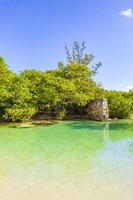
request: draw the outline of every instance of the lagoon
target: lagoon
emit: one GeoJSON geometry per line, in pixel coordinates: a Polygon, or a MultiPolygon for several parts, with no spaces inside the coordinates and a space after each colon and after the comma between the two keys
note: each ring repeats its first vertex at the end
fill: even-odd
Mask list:
{"type": "Polygon", "coordinates": [[[0,200],[81,200],[132,200],[133,196],[133,121],[129,120],[116,121],[112,122],[104,122],[82,121],[79,120],[75,121],[63,121],[49,125],[38,126],[26,128],[13,128],[6,126],[0,126],[0,200]]]}

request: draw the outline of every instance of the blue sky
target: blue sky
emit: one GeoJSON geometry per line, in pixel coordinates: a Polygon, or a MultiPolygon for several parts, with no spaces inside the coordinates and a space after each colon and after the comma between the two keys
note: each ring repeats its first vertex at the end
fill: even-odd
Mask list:
{"type": "Polygon", "coordinates": [[[0,0],[0,55],[5,57],[7,63],[12,69],[18,71],[27,68],[32,68],[45,69],[57,67],[57,62],[61,60],[65,60],[64,44],[70,44],[75,40],[80,41],[85,40],[88,47],[87,52],[95,55],[97,61],[101,61],[103,65],[95,78],[97,81],[102,83],[105,88],[110,89],[125,89],[130,86],[133,86],[133,9],[133,0],[57,0],[0,0]]]}

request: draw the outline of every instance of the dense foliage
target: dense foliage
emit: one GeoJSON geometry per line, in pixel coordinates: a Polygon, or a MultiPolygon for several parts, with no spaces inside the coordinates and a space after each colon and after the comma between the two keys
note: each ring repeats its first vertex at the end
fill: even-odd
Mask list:
{"type": "Polygon", "coordinates": [[[78,43],[74,42],[71,52],[66,46],[67,59],[67,63],[59,62],[57,68],[52,70],[43,71],[35,70],[31,69],[22,71],[18,74],[10,70],[6,64],[4,59],[0,56],[0,92],[1,96],[0,101],[0,115],[1,119],[11,121],[18,121],[29,120],[30,118],[43,117],[47,117],[51,116],[60,119],[64,118],[67,114],[76,114],[80,113],[85,114],[85,106],[92,100],[99,98],[107,97],[109,103],[110,113],[110,117],[114,117],[123,118],[128,117],[129,114],[133,112],[133,91],[128,92],[106,91],[98,84],[94,81],[93,76],[97,73],[97,69],[101,66],[101,63],[91,65],[94,58],[92,55],[84,54],[85,46],[83,42],[81,46],[78,43]]]}
{"type": "Polygon", "coordinates": [[[128,118],[133,112],[133,92],[131,91],[127,92],[115,91],[108,91],[107,93],[107,97],[109,105],[110,115],[111,118],[128,118]]]}

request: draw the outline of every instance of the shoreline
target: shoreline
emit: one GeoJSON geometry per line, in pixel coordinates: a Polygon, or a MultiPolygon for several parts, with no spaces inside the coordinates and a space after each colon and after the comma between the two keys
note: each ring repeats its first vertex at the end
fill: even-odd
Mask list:
{"type": "Polygon", "coordinates": [[[44,126],[42,125],[46,126],[51,125],[57,123],[68,121],[82,121],[92,123],[114,123],[112,122],[121,123],[127,121],[133,122],[133,120],[129,118],[125,119],[111,119],[104,121],[106,120],[102,121],[99,121],[87,119],[83,119],[82,117],[82,119],[76,118],[70,119],[72,118],[66,118],[68,119],[56,120],[58,119],[37,120],[32,120],[20,122],[0,122],[0,127],[5,126],[9,127],[10,128],[30,128],[38,126],[44,126]]]}

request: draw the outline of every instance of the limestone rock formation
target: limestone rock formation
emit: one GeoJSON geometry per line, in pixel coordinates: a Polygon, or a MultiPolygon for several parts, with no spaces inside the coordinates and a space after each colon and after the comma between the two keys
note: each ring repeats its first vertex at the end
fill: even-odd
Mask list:
{"type": "Polygon", "coordinates": [[[108,120],[109,118],[109,112],[108,103],[107,99],[97,99],[92,101],[88,104],[87,109],[87,118],[90,119],[100,121],[104,120],[108,120]]]}

